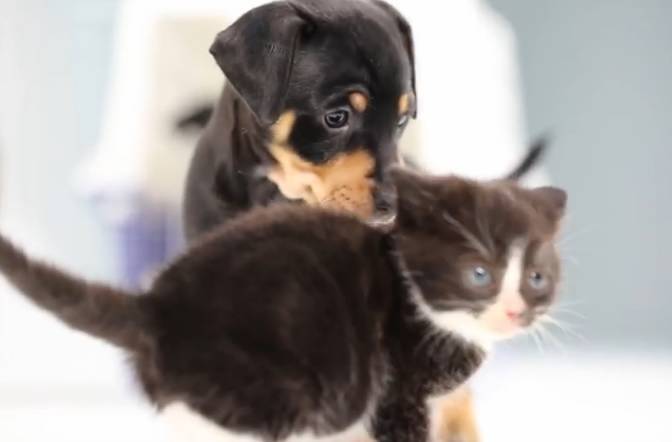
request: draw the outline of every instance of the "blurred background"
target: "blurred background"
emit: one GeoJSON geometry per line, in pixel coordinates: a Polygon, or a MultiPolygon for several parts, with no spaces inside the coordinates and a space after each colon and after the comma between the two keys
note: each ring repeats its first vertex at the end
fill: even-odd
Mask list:
{"type": "MultiPolygon", "coordinates": [[[[570,191],[570,209],[562,245],[566,261],[565,287],[556,314],[558,325],[550,327],[539,343],[528,337],[502,346],[474,381],[477,411],[485,441],[672,441],[668,420],[672,393],[672,243],[671,164],[672,126],[672,2],[661,0],[455,0],[433,4],[393,0],[414,27],[417,51],[419,118],[405,135],[404,146],[422,165],[435,172],[455,172],[481,178],[498,177],[519,160],[530,138],[550,132],[554,140],[543,169],[529,183],[552,182],[570,191]]],[[[34,253],[91,278],[132,287],[142,287],[155,269],[181,249],[179,210],[184,175],[198,135],[196,130],[177,130],[174,125],[183,116],[215,99],[224,79],[207,51],[214,34],[260,1],[230,0],[123,1],[119,0],[0,0],[0,223],[4,232],[34,253]]],[[[167,437],[163,424],[141,398],[119,352],[64,327],[11,292],[2,281],[0,285],[0,441],[164,441],[167,437]]]]}

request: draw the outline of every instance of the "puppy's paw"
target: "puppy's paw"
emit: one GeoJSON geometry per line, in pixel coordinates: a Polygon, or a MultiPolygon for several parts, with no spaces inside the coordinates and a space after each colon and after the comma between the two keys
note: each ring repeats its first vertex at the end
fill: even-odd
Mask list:
{"type": "Polygon", "coordinates": [[[438,430],[434,438],[434,442],[479,442],[480,438],[474,412],[472,396],[470,391],[466,386],[457,390],[435,405],[440,408],[437,416],[439,421],[437,422],[438,430]]]}

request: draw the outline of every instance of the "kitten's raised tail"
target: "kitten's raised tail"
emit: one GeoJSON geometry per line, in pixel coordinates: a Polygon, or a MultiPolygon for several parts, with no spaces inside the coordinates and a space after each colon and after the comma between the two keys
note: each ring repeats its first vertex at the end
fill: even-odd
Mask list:
{"type": "Polygon", "coordinates": [[[69,326],[97,337],[128,350],[141,350],[149,341],[148,324],[143,314],[137,298],[131,294],[105,285],[92,283],[68,274],[53,267],[30,258],[0,234],[0,270],[12,285],[37,305],[53,313],[69,326]]]}
{"type": "Polygon", "coordinates": [[[539,162],[547,150],[549,143],[549,136],[542,136],[535,141],[530,147],[523,161],[511,172],[506,177],[507,180],[517,181],[529,173],[539,162]]]}

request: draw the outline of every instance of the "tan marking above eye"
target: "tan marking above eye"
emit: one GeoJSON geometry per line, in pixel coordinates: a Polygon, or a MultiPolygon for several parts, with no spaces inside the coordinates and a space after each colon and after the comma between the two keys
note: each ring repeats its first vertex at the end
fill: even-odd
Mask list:
{"type": "Polygon", "coordinates": [[[349,95],[349,100],[352,107],[358,112],[362,113],[367,109],[368,105],[368,98],[363,93],[359,92],[354,92],[349,95]]]}
{"type": "Polygon", "coordinates": [[[274,144],[286,144],[288,141],[290,136],[296,120],[296,116],[295,112],[291,110],[287,110],[281,114],[277,121],[271,126],[272,139],[274,144]]]}
{"type": "Polygon", "coordinates": [[[398,104],[398,109],[399,115],[403,115],[407,113],[409,111],[410,107],[410,94],[407,93],[400,96],[398,104]]]}

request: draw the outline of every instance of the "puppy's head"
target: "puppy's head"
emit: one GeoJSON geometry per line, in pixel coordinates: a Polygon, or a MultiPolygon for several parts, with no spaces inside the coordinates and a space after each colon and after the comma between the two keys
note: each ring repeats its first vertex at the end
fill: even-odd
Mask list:
{"type": "Polygon", "coordinates": [[[269,150],[277,162],[268,175],[286,197],[314,204],[343,209],[365,216],[388,205],[384,170],[398,159],[397,142],[410,118],[415,117],[416,101],[412,37],[410,27],[397,11],[385,3],[373,0],[296,0],[270,3],[250,11],[218,35],[211,51],[230,82],[268,133],[269,150]]]}

